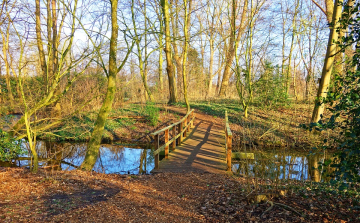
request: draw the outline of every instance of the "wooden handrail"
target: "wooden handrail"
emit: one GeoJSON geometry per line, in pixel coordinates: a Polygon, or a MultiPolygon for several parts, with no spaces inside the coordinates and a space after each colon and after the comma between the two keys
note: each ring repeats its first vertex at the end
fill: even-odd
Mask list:
{"type": "Polygon", "coordinates": [[[228,118],[227,110],[225,110],[225,147],[226,153],[227,167],[227,171],[231,171],[231,166],[232,148],[232,133],[229,125],[228,118]]]}
{"type": "Polygon", "coordinates": [[[171,150],[175,150],[176,146],[177,145],[175,144],[180,145],[183,140],[186,136],[187,134],[193,126],[194,119],[195,119],[194,111],[193,109],[185,115],[181,120],[173,124],[166,127],[151,134],[154,138],[154,145],[155,149],[154,153],[155,159],[155,169],[159,169],[159,154],[160,152],[165,150],[165,157],[167,160],[169,152],[169,147],[171,144],[171,150]],[[165,140],[165,144],[161,146],[159,144],[159,135],[164,132],[165,140]],[[172,137],[173,138],[169,139],[169,132],[172,128],[172,137]]]}

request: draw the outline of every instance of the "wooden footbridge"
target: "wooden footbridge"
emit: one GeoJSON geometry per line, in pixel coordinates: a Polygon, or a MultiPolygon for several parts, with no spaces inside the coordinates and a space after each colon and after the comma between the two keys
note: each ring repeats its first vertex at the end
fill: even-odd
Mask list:
{"type": "Polygon", "coordinates": [[[225,111],[225,127],[217,125],[208,120],[196,118],[194,110],[191,110],[179,121],[151,134],[154,139],[154,145],[155,149],[154,153],[155,159],[155,167],[152,173],[165,172],[200,172],[223,173],[226,171],[231,171],[231,154],[232,136],[228,121],[227,114],[225,111]],[[160,162],[159,158],[161,153],[165,156],[160,162]]]}

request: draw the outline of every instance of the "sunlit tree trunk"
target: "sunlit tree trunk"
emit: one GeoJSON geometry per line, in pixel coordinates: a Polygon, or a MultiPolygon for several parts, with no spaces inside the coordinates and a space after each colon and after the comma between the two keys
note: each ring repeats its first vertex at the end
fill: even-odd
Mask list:
{"type": "MultiPolygon", "coordinates": [[[[240,23],[238,27],[239,32],[238,30],[237,36],[232,36],[234,35],[230,34],[230,39],[228,49],[226,53],[225,65],[221,84],[219,94],[220,97],[224,97],[229,83],[229,81],[231,74],[231,67],[236,52],[235,51],[235,43],[240,41],[240,39],[244,31],[244,30],[246,23],[245,21],[246,19],[247,10],[248,0],[243,0],[245,1],[240,23]]],[[[236,9],[234,13],[233,11],[230,18],[235,18],[236,16],[236,9]]],[[[235,4],[237,3],[232,3],[235,4]]]]}
{"type": "Polygon", "coordinates": [[[208,89],[207,96],[210,97],[212,96],[212,88],[213,82],[212,84],[213,75],[213,71],[214,55],[214,41],[212,35],[209,41],[210,45],[210,51],[209,68],[209,72],[208,77],[209,75],[208,85],[208,89]]]}
{"type": "Polygon", "coordinates": [[[3,57],[5,68],[6,73],[5,78],[6,83],[7,93],[10,103],[10,107],[13,108],[14,106],[14,98],[11,86],[10,66],[10,65],[7,57],[9,44],[10,27],[11,25],[10,20],[6,28],[6,32],[4,33],[0,26],[0,31],[2,38],[3,48],[2,46],[3,53],[3,57]]]}
{"type": "Polygon", "coordinates": [[[158,70],[159,74],[159,86],[161,93],[163,90],[163,31],[164,33],[163,21],[161,20],[159,21],[160,25],[160,32],[158,36],[159,36],[158,42],[159,46],[159,66],[158,70]]]}
{"type": "Polygon", "coordinates": [[[286,26],[287,17],[285,17],[285,15],[287,16],[287,12],[284,11],[287,11],[283,9],[283,2],[281,2],[281,7],[282,25],[282,57],[281,70],[281,74],[283,78],[285,73],[285,71],[284,73],[286,57],[285,54],[286,36],[287,35],[286,26]]]}
{"type": "Polygon", "coordinates": [[[186,104],[187,110],[188,113],[190,110],[190,106],[187,93],[187,77],[186,70],[187,54],[189,42],[189,33],[188,29],[190,24],[189,13],[190,11],[191,13],[191,6],[192,0],[189,0],[189,4],[187,1],[188,0],[184,0],[184,4],[183,2],[184,8],[184,44],[182,68],[183,74],[183,79],[184,95],[184,99],[186,104]]]}
{"type": "MultiPolygon", "coordinates": [[[[243,109],[244,113],[244,117],[247,118],[248,116],[248,107],[249,103],[251,100],[251,96],[249,93],[248,98],[245,98],[245,92],[244,88],[246,88],[247,83],[252,81],[247,78],[251,78],[250,74],[245,74],[245,81],[243,82],[241,78],[241,71],[239,63],[238,46],[239,42],[235,42],[234,48],[235,54],[235,60],[236,68],[235,66],[236,83],[236,87],[243,109]]],[[[232,16],[231,24],[231,28],[233,37],[237,36],[236,35],[236,20],[235,16],[232,16]]],[[[232,12],[236,12],[236,1],[234,0],[232,2],[232,12]]],[[[244,8],[247,8],[249,2],[245,1],[244,6],[244,8]]],[[[252,19],[251,15],[249,21],[252,19]]]]}
{"type": "MultiPolygon", "coordinates": [[[[335,4],[333,0],[325,0],[325,9],[323,9],[315,0],[311,0],[326,16],[328,23],[333,23],[333,15],[337,13],[333,10],[339,10],[340,10],[340,14],[337,16],[341,17],[342,6],[338,9],[337,3],[338,4],[345,3],[346,1],[346,6],[344,7],[351,7],[355,4],[356,0],[341,1],[337,1],[335,0],[335,4]]],[[[344,75],[344,69],[343,62],[344,54],[340,51],[340,47],[336,45],[336,52],[337,52],[334,57],[333,73],[340,76],[344,75]]],[[[336,91],[337,90],[337,86],[333,85],[335,79],[335,75],[331,75],[331,80],[330,82],[332,91],[336,91]]],[[[338,39],[339,39],[343,38],[345,34],[345,30],[340,30],[338,34],[338,39]]],[[[330,28],[330,33],[331,31],[331,26],[330,28]]]]}
{"type": "MultiPolygon", "coordinates": [[[[176,92],[178,97],[181,97],[183,93],[183,89],[182,72],[183,74],[182,67],[183,69],[182,62],[182,56],[178,48],[178,39],[180,39],[179,28],[179,12],[180,10],[178,6],[179,2],[179,0],[173,0],[175,7],[172,7],[170,20],[171,18],[172,38],[171,43],[173,51],[172,52],[172,59],[174,60],[176,69],[176,77],[177,83],[176,81],[178,91],[176,92]]],[[[175,76],[175,71],[174,74],[175,76]]]]}
{"type": "Polygon", "coordinates": [[[170,97],[169,102],[170,104],[175,103],[177,102],[176,97],[176,86],[174,72],[174,66],[172,61],[171,52],[171,45],[170,26],[169,5],[169,4],[168,0],[161,0],[161,4],[164,23],[165,33],[165,50],[167,66],[166,70],[167,70],[169,85],[169,89],[170,97]]]}
{"type": "Polygon", "coordinates": [[[324,111],[324,100],[327,96],[331,76],[334,64],[335,55],[337,47],[336,43],[333,41],[337,41],[339,35],[336,30],[339,26],[338,22],[341,15],[342,8],[338,0],[335,0],[333,17],[332,20],[332,25],[329,36],[327,50],[326,54],[320,82],[317,94],[317,99],[316,99],[311,122],[315,123],[319,121],[324,111]]]}
{"type": "MultiPolygon", "coordinates": [[[[289,94],[290,84],[290,74],[291,62],[294,46],[294,41],[296,37],[297,33],[296,21],[297,17],[298,9],[300,4],[300,0],[297,0],[296,3],[294,15],[292,21],[292,26],[293,28],[291,40],[290,50],[288,58],[288,65],[286,73],[286,86],[285,90],[286,94],[289,94]]],[[[295,91],[295,95],[296,97],[296,93],[295,91]]],[[[295,68],[294,71],[295,72],[295,68]]],[[[295,73],[294,74],[295,77],[295,73]]],[[[295,85],[294,86],[295,88],[295,85]]]]}
{"type": "Polygon", "coordinates": [[[109,64],[109,69],[108,76],[107,91],[103,103],[99,112],[95,123],[94,128],[91,134],[90,141],[88,142],[87,149],[84,161],[81,165],[81,169],[91,171],[96,163],[98,156],[105,123],[112,106],[116,90],[116,76],[118,71],[116,57],[117,52],[118,30],[117,16],[118,0],[111,0],[111,36],[110,41],[109,64]]]}
{"type": "MultiPolygon", "coordinates": [[[[246,60],[247,62],[246,67],[247,65],[247,71],[245,74],[245,84],[249,94],[249,101],[252,102],[253,102],[253,86],[252,82],[253,70],[253,53],[252,55],[253,49],[253,35],[255,19],[254,18],[254,13],[255,9],[253,7],[253,0],[251,0],[251,8],[248,28],[249,30],[248,39],[247,54],[248,56],[246,60]]],[[[246,118],[247,116],[247,111],[246,113],[246,118]]]]}
{"type": "MultiPolygon", "coordinates": [[[[147,65],[146,67],[148,55],[147,54],[147,35],[145,32],[145,55],[144,54],[145,59],[142,58],[142,50],[141,50],[139,34],[138,35],[137,28],[135,19],[134,4],[134,0],[132,0],[131,10],[132,16],[133,30],[134,28],[135,37],[134,37],[137,48],[137,55],[139,64],[140,74],[142,78],[143,84],[145,91],[145,99],[148,100],[148,97],[152,103],[154,99],[149,88],[147,81],[147,65]]],[[[145,3],[144,6],[145,27],[145,31],[147,33],[146,5],[145,3]]]]}

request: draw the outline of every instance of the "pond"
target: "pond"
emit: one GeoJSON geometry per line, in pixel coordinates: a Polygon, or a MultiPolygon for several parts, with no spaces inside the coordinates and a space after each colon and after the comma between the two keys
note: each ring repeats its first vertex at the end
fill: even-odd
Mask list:
{"type": "MultiPolygon", "coordinates": [[[[112,144],[103,144],[100,148],[100,152],[99,157],[95,165],[93,170],[97,172],[109,174],[113,173],[120,174],[149,174],[154,167],[154,158],[151,149],[147,149],[145,145],[143,148],[131,148],[124,146],[112,144]]],[[[37,149],[39,157],[39,165],[44,166],[42,167],[58,170],[72,170],[80,166],[84,159],[86,151],[87,145],[86,143],[56,143],[43,141],[39,141],[37,144],[37,149]]],[[[29,157],[21,157],[15,162],[19,166],[29,166],[29,157]]]]}
{"type": "MultiPolygon", "coordinates": [[[[233,157],[233,162],[232,170],[235,174],[239,174],[251,177],[258,177],[264,179],[283,179],[320,181],[327,180],[322,172],[318,170],[318,163],[331,156],[328,154],[314,154],[310,156],[307,151],[301,152],[289,151],[285,149],[258,149],[256,150],[238,151],[240,152],[252,155],[251,159],[237,159],[233,157]]],[[[97,172],[109,174],[113,173],[120,174],[149,174],[154,168],[154,157],[149,145],[142,145],[141,148],[131,148],[131,146],[123,146],[115,144],[102,144],[100,148],[100,153],[93,170],[97,172]]],[[[72,170],[80,166],[84,159],[87,147],[87,143],[57,143],[42,141],[38,141],[37,148],[41,167],[57,170],[72,170]]],[[[15,162],[17,166],[29,166],[29,157],[21,157],[15,162]]],[[[164,156],[160,152],[160,160],[164,156]]],[[[26,147],[25,142],[22,146],[26,147]]]]}

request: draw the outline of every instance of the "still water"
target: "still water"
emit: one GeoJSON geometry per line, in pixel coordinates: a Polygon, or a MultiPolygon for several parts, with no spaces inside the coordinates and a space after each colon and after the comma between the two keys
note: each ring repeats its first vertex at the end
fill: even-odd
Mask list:
{"type": "MultiPolygon", "coordinates": [[[[118,145],[103,144],[100,149],[100,153],[93,170],[97,172],[111,174],[109,173],[126,174],[149,174],[154,167],[154,158],[151,149],[131,148],[118,145]]],[[[50,168],[58,170],[72,170],[78,167],[84,159],[86,151],[86,143],[56,143],[41,141],[37,142],[37,149],[41,165],[47,168],[50,168]]],[[[21,166],[29,166],[29,160],[20,160],[15,163],[21,166]]]]}
{"type": "Polygon", "coordinates": [[[258,177],[264,179],[271,179],[269,180],[280,179],[305,180],[311,180],[317,182],[330,180],[326,176],[326,172],[332,172],[331,167],[323,170],[319,169],[319,163],[331,157],[331,154],[318,152],[310,154],[306,151],[302,152],[294,152],[281,149],[275,150],[254,150],[246,151],[246,153],[251,153],[252,159],[240,160],[233,160],[232,172],[251,177],[258,177]]]}
{"type": "MultiPolygon", "coordinates": [[[[264,179],[283,179],[320,181],[327,180],[323,172],[318,170],[319,163],[331,156],[328,154],[323,154],[319,153],[310,155],[307,151],[299,152],[288,151],[283,149],[271,150],[262,149],[264,150],[256,150],[240,151],[252,154],[252,159],[233,159],[233,164],[232,169],[235,174],[239,174],[251,177],[258,177],[264,179]]],[[[142,145],[142,148],[130,148],[125,146],[110,144],[103,144],[100,149],[100,153],[93,170],[97,172],[111,174],[111,173],[122,174],[149,174],[154,168],[154,157],[151,149],[143,149],[147,147],[142,145]]],[[[55,143],[43,141],[37,142],[37,149],[41,166],[47,168],[57,170],[72,170],[80,166],[84,159],[86,151],[87,143],[55,143]]],[[[17,166],[29,166],[29,158],[23,157],[16,161],[17,166]]]]}

